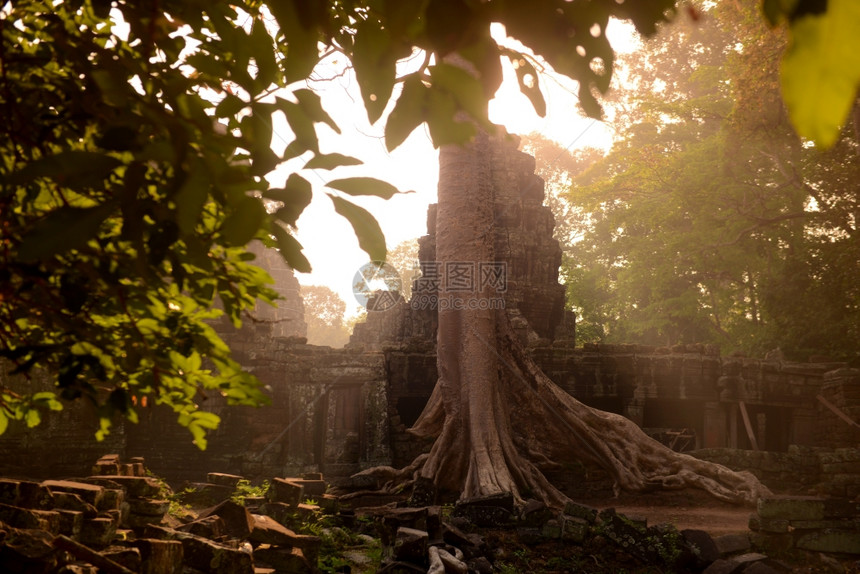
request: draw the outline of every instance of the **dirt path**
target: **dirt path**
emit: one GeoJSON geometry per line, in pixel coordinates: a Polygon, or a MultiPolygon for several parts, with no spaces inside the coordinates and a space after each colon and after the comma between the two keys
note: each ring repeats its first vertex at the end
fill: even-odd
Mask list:
{"type": "Polygon", "coordinates": [[[677,492],[662,492],[642,494],[623,494],[617,498],[581,501],[598,509],[614,508],[620,513],[628,516],[647,518],[649,526],[665,523],[673,524],[678,530],[689,529],[705,530],[713,536],[734,533],[748,532],[748,521],[753,508],[722,503],[703,493],[688,490],[677,492]]]}

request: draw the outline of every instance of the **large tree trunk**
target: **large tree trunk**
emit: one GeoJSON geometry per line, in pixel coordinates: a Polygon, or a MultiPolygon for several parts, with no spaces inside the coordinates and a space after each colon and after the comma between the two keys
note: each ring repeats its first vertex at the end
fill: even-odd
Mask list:
{"type": "Polygon", "coordinates": [[[408,472],[432,481],[441,489],[460,493],[461,499],[510,491],[519,502],[529,495],[558,508],[568,499],[547,480],[543,472],[567,461],[586,461],[602,466],[615,480],[617,489],[640,491],[655,488],[700,487],[721,500],[750,503],[767,490],[750,473],[741,473],[673,451],[645,435],[633,422],[621,416],[596,410],[577,401],[548,379],[531,359],[513,331],[507,310],[479,307],[478,301],[490,299],[488,289],[461,290],[450,280],[446,265],[473,266],[496,260],[493,190],[489,173],[492,138],[483,132],[468,146],[445,146],[440,153],[440,174],[436,229],[436,260],[442,264],[442,284],[439,296],[448,300],[440,305],[437,342],[439,380],[427,405],[411,432],[436,438],[430,453],[412,464],[408,472]]]}

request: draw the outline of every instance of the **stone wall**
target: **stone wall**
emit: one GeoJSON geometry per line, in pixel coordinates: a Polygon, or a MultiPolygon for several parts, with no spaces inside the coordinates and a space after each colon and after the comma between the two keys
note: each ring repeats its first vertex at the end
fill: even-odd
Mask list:
{"type": "Polygon", "coordinates": [[[734,449],[704,449],[690,453],[698,458],[715,462],[736,470],[748,470],[757,476],[761,481],[775,492],[787,493],[817,494],[835,497],[853,499],[860,496],[860,448],[835,448],[791,445],[786,452],[768,452],[734,449]]]}
{"type": "Polygon", "coordinates": [[[191,444],[186,431],[175,424],[171,413],[153,409],[146,412],[139,426],[126,428],[127,441],[126,452],[131,456],[143,456],[154,472],[171,480],[196,480],[212,470],[250,477],[292,475],[312,470],[334,475],[351,474],[363,468],[389,461],[386,386],[383,354],[308,345],[300,338],[271,337],[265,326],[257,324],[252,334],[247,330],[221,334],[234,350],[234,357],[259,378],[271,400],[271,405],[259,408],[229,406],[218,396],[207,400],[206,408],[223,418],[220,427],[210,435],[208,449],[204,453],[191,444]]]}
{"type": "MultiPolygon", "coordinates": [[[[626,416],[654,435],[683,437],[693,435],[684,447],[677,441],[678,451],[707,447],[753,448],[741,411],[745,411],[759,451],[786,452],[790,445],[830,446],[829,438],[834,426],[841,426],[845,437],[856,430],[815,400],[817,395],[828,390],[851,388],[855,370],[831,370],[835,365],[788,363],[728,357],[694,346],[669,351],[642,346],[624,345],[589,345],[581,349],[562,343],[531,347],[530,352],[546,374],[563,389],[586,404],[626,416]]],[[[404,430],[414,422],[430,395],[436,380],[435,353],[431,345],[413,345],[389,346],[385,349],[389,402],[392,454],[395,465],[408,463],[421,447],[404,430]]]]}

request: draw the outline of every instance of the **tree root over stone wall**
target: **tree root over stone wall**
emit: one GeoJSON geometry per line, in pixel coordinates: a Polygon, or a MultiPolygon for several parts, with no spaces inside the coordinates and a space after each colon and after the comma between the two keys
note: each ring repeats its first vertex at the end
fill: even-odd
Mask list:
{"type": "MultiPolygon", "coordinates": [[[[421,455],[405,468],[378,467],[358,473],[388,483],[387,488],[403,488],[420,477],[430,480],[439,489],[460,493],[460,500],[510,491],[520,504],[525,498],[537,498],[558,509],[569,499],[546,479],[544,472],[576,461],[595,464],[606,470],[614,480],[616,491],[642,492],[658,489],[698,488],[723,501],[750,505],[769,490],[750,472],[735,472],[723,466],[676,452],[648,436],[634,423],[623,416],[598,410],[581,403],[550,380],[527,354],[513,332],[504,311],[497,311],[493,321],[496,325],[496,342],[484,340],[484,355],[495,355],[490,362],[496,367],[496,381],[490,384],[472,384],[478,389],[453,388],[443,373],[424,412],[410,432],[423,437],[436,437],[430,454],[421,455]]],[[[481,335],[473,330],[469,337],[481,343],[481,335]]]]}

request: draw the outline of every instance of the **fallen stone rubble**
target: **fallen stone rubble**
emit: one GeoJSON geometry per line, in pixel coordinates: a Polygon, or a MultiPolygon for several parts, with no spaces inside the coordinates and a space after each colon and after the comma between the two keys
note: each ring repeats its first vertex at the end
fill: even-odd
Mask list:
{"type": "Polygon", "coordinates": [[[174,506],[176,499],[159,479],[148,476],[140,458],[125,464],[114,454],[98,460],[90,477],[67,480],[28,481],[0,478],[0,572],[12,574],[209,574],[301,574],[318,572],[321,565],[329,572],[363,572],[455,574],[500,572],[509,551],[493,532],[504,531],[522,547],[552,542],[592,550],[602,547],[625,555],[637,564],[655,566],[665,572],[703,572],[707,574],[768,574],[792,572],[792,564],[804,563],[840,573],[860,556],[860,511],[856,502],[824,498],[774,496],[761,499],[750,521],[750,532],[713,537],[703,530],[678,530],[668,525],[649,526],[646,520],[571,502],[559,513],[534,500],[518,508],[509,494],[475,498],[449,507],[427,504],[430,497],[407,499],[406,495],[385,496],[365,491],[364,495],[339,498],[328,493],[323,476],[315,472],[298,478],[272,478],[264,495],[234,498],[243,477],[211,472],[205,482],[191,484],[182,491],[182,501],[202,510],[195,512],[174,506]],[[341,549],[342,556],[320,558],[325,537],[348,536],[382,550],[375,563],[359,548],[341,549]],[[296,533],[299,525],[318,520],[322,514],[330,518],[316,536],[296,533]]]}
{"type": "Polygon", "coordinates": [[[537,545],[552,541],[593,548],[602,544],[627,554],[642,566],[652,566],[663,572],[719,574],[775,574],[803,571],[811,564],[821,571],[845,572],[845,564],[854,566],[860,551],[860,532],[856,504],[830,499],[774,496],[760,501],[758,511],[750,520],[757,525],[757,531],[713,537],[704,530],[678,530],[667,524],[648,526],[647,520],[618,514],[613,508],[602,511],[571,501],[560,514],[537,501],[530,501],[521,509],[515,508],[513,496],[502,494],[458,503],[446,519],[440,506],[409,507],[404,502],[354,510],[356,517],[372,517],[388,553],[380,572],[477,573],[490,573],[506,554],[506,549],[492,546],[481,533],[502,529],[513,530],[520,544],[537,545]],[[775,529],[782,526],[781,517],[801,513],[808,521],[795,520],[793,553],[762,548],[762,528],[775,529]],[[829,518],[826,509],[841,516],[829,518]]]}
{"type": "Polygon", "coordinates": [[[134,459],[128,464],[121,464],[117,455],[108,455],[97,462],[90,477],[68,480],[48,480],[40,483],[23,480],[0,479],[0,572],[7,574],[96,574],[176,574],[183,573],[240,574],[301,574],[315,572],[320,543],[320,537],[298,534],[265,512],[271,510],[282,515],[301,512],[304,487],[324,498],[325,484],[319,474],[294,480],[274,479],[281,487],[269,489],[267,499],[259,500],[260,506],[252,509],[229,499],[241,477],[211,473],[206,487],[196,492],[199,498],[221,498],[220,502],[183,522],[169,515],[170,501],[164,498],[165,486],[156,479],[146,475],[142,459],[134,459]],[[291,497],[287,500],[283,497],[289,488],[291,497]]]}

